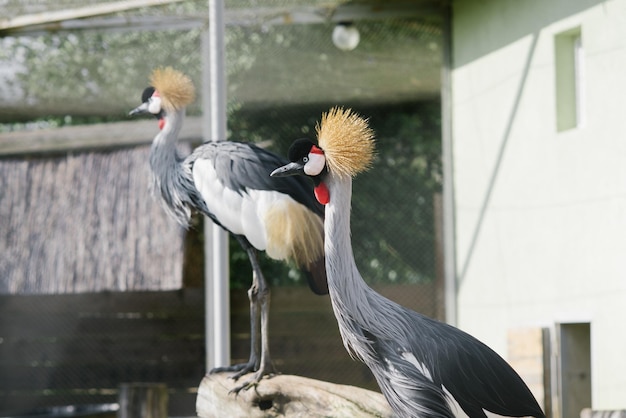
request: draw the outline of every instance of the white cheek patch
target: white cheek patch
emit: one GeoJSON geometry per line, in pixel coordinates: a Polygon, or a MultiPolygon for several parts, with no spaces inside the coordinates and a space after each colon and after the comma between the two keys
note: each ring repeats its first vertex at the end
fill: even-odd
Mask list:
{"type": "Polygon", "coordinates": [[[304,173],[310,176],[315,176],[321,173],[325,165],[325,158],[323,154],[315,153],[309,153],[308,158],[309,156],[309,160],[304,166],[304,173]]]}
{"type": "Polygon", "coordinates": [[[161,110],[161,101],[160,97],[154,96],[152,96],[149,101],[148,107],[148,111],[153,114],[159,114],[161,110]]]}

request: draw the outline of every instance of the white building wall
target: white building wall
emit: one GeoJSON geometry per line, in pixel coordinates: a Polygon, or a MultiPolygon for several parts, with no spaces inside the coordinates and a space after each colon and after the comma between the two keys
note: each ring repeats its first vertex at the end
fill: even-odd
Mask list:
{"type": "Polygon", "coordinates": [[[507,330],[528,326],[553,326],[560,322],[591,322],[593,409],[626,409],[626,0],[480,0],[458,0],[453,3],[453,42],[452,101],[458,285],[458,325],[506,356],[507,330]],[[556,132],[554,41],[555,34],[580,26],[584,58],[584,125],[568,131],[556,132]]]}

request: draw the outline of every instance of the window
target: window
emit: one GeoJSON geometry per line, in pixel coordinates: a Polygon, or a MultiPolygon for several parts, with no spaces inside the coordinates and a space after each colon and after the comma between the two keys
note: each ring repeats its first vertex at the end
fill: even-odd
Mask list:
{"type": "Polygon", "coordinates": [[[557,131],[560,132],[582,126],[584,122],[584,54],[580,27],[557,34],[555,38],[555,63],[556,109],[557,131]]]}

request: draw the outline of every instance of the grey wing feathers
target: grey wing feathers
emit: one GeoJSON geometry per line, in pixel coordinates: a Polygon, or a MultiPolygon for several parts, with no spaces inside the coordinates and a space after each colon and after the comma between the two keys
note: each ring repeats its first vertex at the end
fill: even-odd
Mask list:
{"type": "Polygon", "coordinates": [[[309,179],[299,176],[276,178],[269,175],[274,169],[288,163],[288,161],[268,151],[253,144],[228,141],[206,143],[195,149],[189,158],[192,162],[200,158],[212,160],[215,169],[219,177],[226,187],[239,193],[245,192],[246,189],[265,190],[277,191],[288,195],[298,202],[304,205],[319,216],[323,216],[323,207],[315,200],[313,192],[313,185],[309,179]]]}
{"type": "MultiPolygon", "coordinates": [[[[209,142],[197,147],[194,151],[186,160],[189,170],[193,171],[193,164],[200,159],[211,161],[218,177],[224,186],[240,194],[244,193],[249,190],[258,190],[275,191],[289,196],[310,210],[313,214],[323,218],[324,214],[324,208],[314,197],[312,180],[301,176],[284,177],[280,178],[269,176],[273,170],[288,163],[288,161],[272,153],[253,144],[228,141],[209,142]]],[[[328,293],[324,257],[302,268],[311,289],[317,294],[323,295],[328,293]]],[[[202,200],[196,207],[202,209],[215,223],[220,224],[216,217],[210,213],[202,200]]]]}
{"type": "Polygon", "coordinates": [[[451,418],[455,417],[448,404],[446,394],[441,385],[434,382],[431,378],[420,371],[400,354],[402,350],[396,343],[387,341],[384,345],[368,337],[373,343],[373,349],[378,355],[378,361],[370,366],[383,393],[394,410],[402,416],[417,416],[425,418],[451,418]]]}

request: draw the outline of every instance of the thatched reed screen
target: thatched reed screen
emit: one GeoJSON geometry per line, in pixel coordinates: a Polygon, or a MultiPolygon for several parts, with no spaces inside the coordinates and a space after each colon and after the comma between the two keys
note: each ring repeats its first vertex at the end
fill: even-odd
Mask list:
{"type": "Polygon", "coordinates": [[[0,160],[0,294],[37,294],[109,291],[178,289],[182,286],[183,231],[167,217],[149,191],[148,145],[97,152],[69,153],[59,156],[23,158],[7,158],[0,160]]]}

